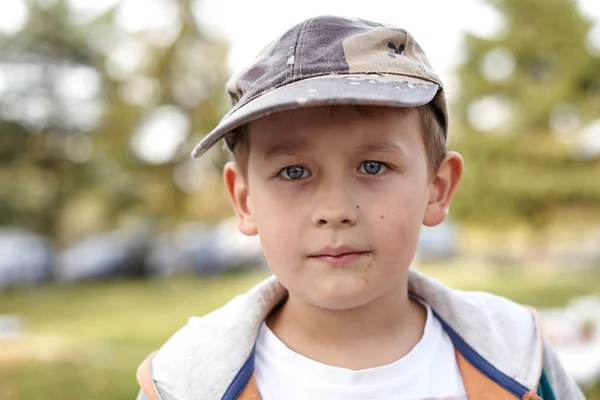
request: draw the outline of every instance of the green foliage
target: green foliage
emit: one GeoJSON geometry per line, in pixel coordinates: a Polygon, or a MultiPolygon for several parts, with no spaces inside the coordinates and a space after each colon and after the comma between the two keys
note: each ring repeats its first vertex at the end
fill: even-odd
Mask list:
{"type": "Polygon", "coordinates": [[[456,139],[453,146],[464,155],[466,163],[465,177],[458,191],[453,210],[455,218],[469,223],[504,228],[523,223],[538,231],[552,222],[571,221],[575,218],[590,222],[600,220],[600,187],[597,183],[600,176],[600,157],[585,159],[580,157],[576,146],[578,130],[598,117],[600,106],[600,59],[586,52],[584,41],[591,24],[577,12],[576,2],[568,0],[487,0],[504,18],[506,28],[495,37],[483,38],[468,34],[465,39],[465,61],[458,69],[460,94],[454,105],[456,139]],[[472,123],[473,104],[479,100],[491,97],[506,102],[510,110],[508,118],[488,133],[479,132],[477,125],[472,123]],[[488,59],[491,51],[499,51],[507,58],[507,73],[494,76],[485,73],[486,63],[488,68],[498,68],[502,61],[496,58],[488,59]],[[569,110],[575,121],[573,126],[553,127],[552,121],[563,107],[569,110]]]}
{"type": "Polygon", "coordinates": [[[579,111],[583,121],[598,117],[598,105],[600,101],[600,58],[592,56],[585,49],[585,38],[592,24],[577,13],[576,1],[564,0],[540,1],[536,0],[490,0],[486,2],[496,7],[505,20],[505,30],[496,38],[483,38],[468,34],[465,39],[466,62],[459,68],[461,96],[454,111],[466,128],[470,128],[467,115],[470,104],[476,99],[490,95],[504,95],[513,105],[517,113],[514,121],[510,121],[511,127],[510,131],[517,134],[548,133],[552,109],[557,105],[568,103],[575,105],[579,111]],[[500,48],[508,50],[514,59],[515,67],[514,72],[504,79],[487,81],[482,75],[481,66],[484,58],[489,51],[500,48]]]}
{"type": "Polygon", "coordinates": [[[452,213],[456,218],[472,224],[492,226],[499,228],[509,228],[517,224],[524,223],[535,229],[542,229],[550,222],[557,219],[564,221],[568,218],[576,218],[590,224],[600,222],[600,190],[596,183],[600,174],[600,159],[578,160],[562,145],[551,138],[538,134],[523,135],[491,136],[473,134],[456,142],[456,148],[465,158],[465,173],[453,204],[452,213]]]}
{"type": "MultiPolygon", "coordinates": [[[[176,26],[166,39],[156,40],[162,33],[150,30],[128,31],[116,23],[116,12],[120,3],[90,20],[81,22],[72,16],[66,0],[52,2],[28,1],[28,19],[25,26],[13,36],[0,36],[0,65],[4,68],[30,69],[32,78],[25,87],[8,85],[0,100],[0,224],[21,226],[68,241],[77,235],[119,226],[123,220],[133,216],[151,220],[176,221],[199,216],[185,206],[191,195],[175,183],[174,174],[179,166],[188,161],[191,147],[220,119],[227,101],[225,93],[227,42],[203,30],[193,17],[191,1],[171,1],[178,14],[176,26]],[[159,106],[170,106],[180,111],[189,121],[189,129],[175,154],[170,160],[153,165],[140,160],[132,149],[132,138],[146,117],[159,106]],[[62,71],[78,70],[91,71],[99,81],[99,89],[90,102],[99,109],[99,116],[92,125],[78,123],[79,104],[65,97],[60,77],[62,71]],[[124,71],[114,64],[114,54],[123,43],[134,43],[141,52],[141,60],[130,70],[124,71]],[[45,117],[30,116],[25,110],[39,103],[49,105],[45,117]],[[90,207],[98,211],[97,219],[83,223],[82,215],[90,215],[90,207]]],[[[84,80],[81,85],[92,84],[84,80]]]]}

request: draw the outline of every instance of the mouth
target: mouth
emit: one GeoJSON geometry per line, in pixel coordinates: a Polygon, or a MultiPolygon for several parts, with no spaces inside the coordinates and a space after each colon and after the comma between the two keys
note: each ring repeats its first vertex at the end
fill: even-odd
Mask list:
{"type": "Polygon", "coordinates": [[[345,246],[334,247],[328,246],[317,252],[310,255],[309,258],[332,265],[344,265],[363,257],[370,255],[371,251],[364,251],[345,246]]]}

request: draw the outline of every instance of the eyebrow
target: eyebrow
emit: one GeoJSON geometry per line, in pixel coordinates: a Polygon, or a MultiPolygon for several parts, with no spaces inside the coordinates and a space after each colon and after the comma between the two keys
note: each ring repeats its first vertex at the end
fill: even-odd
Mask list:
{"type": "Polygon", "coordinates": [[[400,145],[392,141],[383,141],[379,142],[376,142],[363,144],[358,147],[359,152],[363,152],[367,153],[372,152],[385,152],[400,153],[404,154],[404,151],[400,145]]]}
{"type": "Polygon", "coordinates": [[[305,153],[309,147],[307,141],[296,141],[294,142],[288,142],[282,143],[275,145],[270,148],[265,152],[264,159],[272,158],[277,156],[296,155],[305,153]]]}
{"type": "MultiPolygon", "coordinates": [[[[308,143],[305,141],[299,141],[297,142],[287,142],[276,145],[270,148],[265,152],[264,159],[267,159],[279,156],[284,156],[306,154],[309,147],[308,143]]],[[[377,142],[361,144],[357,148],[357,153],[373,153],[377,152],[400,153],[404,156],[404,151],[400,145],[392,141],[380,141],[382,142],[377,142]]]]}

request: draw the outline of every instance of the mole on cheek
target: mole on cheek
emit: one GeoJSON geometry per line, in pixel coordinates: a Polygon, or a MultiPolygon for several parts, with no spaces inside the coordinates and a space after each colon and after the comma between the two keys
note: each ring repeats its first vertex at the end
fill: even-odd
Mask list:
{"type": "Polygon", "coordinates": [[[380,219],[384,219],[384,216],[382,215],[380,215],[380,219]]]}
{"type": "Polygon", "coordinates": [[[356,208],[359,209],[359,205],[357,205],[356,208]]]}

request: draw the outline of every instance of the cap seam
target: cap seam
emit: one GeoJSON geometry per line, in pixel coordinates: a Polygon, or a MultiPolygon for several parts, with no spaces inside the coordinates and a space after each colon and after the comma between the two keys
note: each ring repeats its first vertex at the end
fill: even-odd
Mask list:
{"type": "Polygon", "coordinates": [[[238,101],[239,106],[229,112],[228,115],[232,114],[236,111],[243,107],[248,103],[259,97],[288,84],[291,84],[301,80],[319,77],[324,77],[330,75],[387,75],[402,76],[425,80],[438,85],[443,90],[443,84],[438,80],[437,81],[427,77],[416,74],[402,73],[403,74],[397,73],[385,72],[385,73],[369,71],[363,72],[358,72],[354,71],[352,72],[339,72],[317,73],[300,77],[298,75],[296,80],[287,81],[271,88],[267,91],[261,92],[251,97],[242,103],[238,101]]]}
{"type": "MultiPolygon", "coordinates": [[[[405,33],[405,46],[410,50],[404,52],[406,57],[414,62],[419,68],[424,76],[427,75],[425,70],[422,64],[419,60],[414,57],[414,53],[412,51],[412,45],[416,44],[415,43],[413,38],[406,29],[402,29],[405,33]]],[[[442,86],[441,83],[440,86],[442,86]]]]}
{"type": "Polygon", "coordinates": [[[308,31],[311,24],[314,20],[316,18],[312,18],[307,22],[306,27],[304,30],[304,35],[302,35],[302,42],[300,50],[299,71],[299,77],[302,78],[302,66],[304,50],[304,46],[306,41],[306,37],[308,36],[308,31]]]}
{"type": "MultiPolygon", "coordinates": [[[[294,32],[293,37],[293,50],[292,55],[295,59],[296,55],[298,46],[298,42],[300,37],[302,28],[303,28],[304,24],[300,24],[297,28],[297,32],[298,33],[294,32]]],[[[286,78],[284,83],[282,84],[287,84],[292,77],[293,79],[294,75],[294,72],[295,64],[290,65],[292,66],[286,64],[286,78]],[[290,70],[291,72],[291,77],[290,79],[290,70]]]]}

